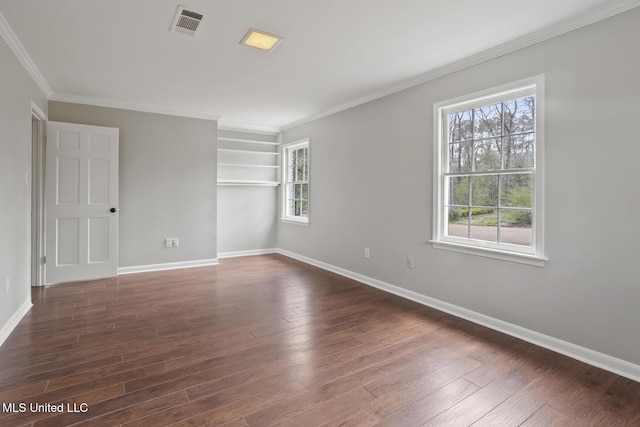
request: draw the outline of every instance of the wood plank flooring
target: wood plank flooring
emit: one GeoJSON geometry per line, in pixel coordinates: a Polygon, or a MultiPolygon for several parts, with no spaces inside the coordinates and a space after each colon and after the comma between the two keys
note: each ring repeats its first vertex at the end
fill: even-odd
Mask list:
{"type": "Polygon", "coordinates": [[[640,426],[640,384],[488,329],[276,254],[223,260],[219,266],[129,275],[111,279],[33,289],[34,306],[0,349],[0,426],[224,426],[228,427],[275,426],[640,426]],[[32,410],[31,404],[49,405],[32,410]]]}

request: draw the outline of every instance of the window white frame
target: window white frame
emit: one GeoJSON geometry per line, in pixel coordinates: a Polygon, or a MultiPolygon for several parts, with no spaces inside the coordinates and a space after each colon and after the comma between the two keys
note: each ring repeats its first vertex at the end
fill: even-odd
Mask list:
{"type": "Polygon", "coordinates": [[[435,248],[448,250],[543,267],[547,259],[544,254],[544,76],[537,76],[527,79],[448,100],[436,103],[433,109],[434,137],[434,190],[432,237],[431,244],[435,248]],[[534,166],[527,169],[532,178],[532,204],[531,208],[532,222],[532,246],[524,246],[451,236],[447,235],[448,215],[446,204],[448,197],[447,178],[448,172],[448,114],[503,102],[530,95],[535,95],[535,129],[534,166]]]}
{"type": "Polygon", "coordinates": [[[310,197],[310,139],[308,138],[283,145],[282,166],[282,221],[303,225],[308,225],[310,221],[310,197]],[[296,157],[300,150],[306,150],[306,156],[304,159],[302,178],[293,172],[297,161],[296,157]],[[295,186],[306,186],[306,199],[303,195],[303,191],[301,188],[299,197],[295,195],[295,186]],[[299,210],[295,211],[296,202],[299,203],[299,210]],[[306,203],[306,213],[302,206],[306,203]]]}

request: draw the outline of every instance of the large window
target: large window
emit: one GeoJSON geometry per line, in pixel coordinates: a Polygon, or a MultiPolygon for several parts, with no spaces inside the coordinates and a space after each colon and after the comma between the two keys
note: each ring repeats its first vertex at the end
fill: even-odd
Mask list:
{"type": "Polygon", "coordinates": [[[303,223],[309,223],[309,139],[300,141],[289,144],[283,147],[284,158],[283,163],[284,177],[283,175],[284,189],[284,194],[283,219],[303,223]]]}
{"type": "Polygon", "coordinates": [[[541,78],[513,88],[502,88],[491,92],[437,104],[434,109],[437,127],[435,140],[436,170],[434,246],[539,265],[543,263],[542,234],[542,124],[541,107],[542,101],[541,78]]]}

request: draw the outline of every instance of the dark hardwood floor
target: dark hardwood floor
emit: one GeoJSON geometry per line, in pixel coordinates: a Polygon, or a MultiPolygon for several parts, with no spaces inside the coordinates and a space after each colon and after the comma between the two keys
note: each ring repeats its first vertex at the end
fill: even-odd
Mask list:
{"type": "Polygon", "coordinates": [[[33,290],[34,306],[0,349],[0,426],[235,426],[519,426],[640,426],[640,384],[488,329],[276,254],[223,260],[219,266],[121,276],[115,279],[61,285],[33,290]],[[32,411],[30,403],[49,404],[32,411]]]}

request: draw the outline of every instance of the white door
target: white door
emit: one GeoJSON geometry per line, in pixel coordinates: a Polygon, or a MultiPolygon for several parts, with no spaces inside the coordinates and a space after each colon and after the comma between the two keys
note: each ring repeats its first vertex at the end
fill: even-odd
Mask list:
{"type": "Polygon", "coordinates": [[[46,174],[46,257],[45,272],[47,284],[117,276],[118,190],[118,153],[119,129],[58,122],[47,122],[46,174]]]}

